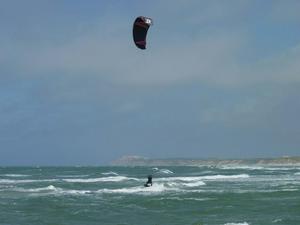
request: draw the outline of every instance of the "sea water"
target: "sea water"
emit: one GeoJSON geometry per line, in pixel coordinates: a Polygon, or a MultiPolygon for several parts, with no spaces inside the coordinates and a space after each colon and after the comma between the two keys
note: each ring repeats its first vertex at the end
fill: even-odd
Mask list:
{"type": "Polygon", "coordinates": [[[0,225],[100,225],[223,225],[300,225],[300,167],[292,166],[221,166],[219,167],[70,167],[0,167],[0,225]],[[146,188],[142,185],[147,181],[148,174],[153,174],[153,186],[146,188]]]}

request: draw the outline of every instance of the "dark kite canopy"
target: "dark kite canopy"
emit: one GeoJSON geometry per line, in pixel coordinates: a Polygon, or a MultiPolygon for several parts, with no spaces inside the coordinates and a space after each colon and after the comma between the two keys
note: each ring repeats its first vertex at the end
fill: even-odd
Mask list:
{"type": "Polygon", "coordinates": [[[152,24],[152,19],[145,17],[141,16],[136,18],[133,27],[133,39],[136,46],[141,49],[146,49],[146,41],[147,33],[149,28],[152,24]]]}

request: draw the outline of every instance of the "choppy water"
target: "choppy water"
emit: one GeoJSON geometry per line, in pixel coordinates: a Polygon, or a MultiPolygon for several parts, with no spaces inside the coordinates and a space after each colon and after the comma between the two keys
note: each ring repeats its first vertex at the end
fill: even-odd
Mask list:
{"type": "Polygon", "coordinates": [[[90,225],[115,225],[205,225],[300,225],[300,167],[224,167],[165,167],[161,168],[141,167],[43,167],[39,168],[23,167],[0,167],[0,225],[39,225],[43,224],[90,225]],[[147,188],[142,187],[148,174],[153,174],[154,186],[147,188]]]}

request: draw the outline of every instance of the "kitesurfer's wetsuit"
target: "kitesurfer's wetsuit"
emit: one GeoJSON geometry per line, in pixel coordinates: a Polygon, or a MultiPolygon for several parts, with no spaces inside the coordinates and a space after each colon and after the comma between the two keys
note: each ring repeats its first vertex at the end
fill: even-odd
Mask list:
{"type": "Polygon", "coordinates": [[[146,187],[152,186],[152,175],[149,175],[148,177],[148,181],[143,185],[146,187]]]}

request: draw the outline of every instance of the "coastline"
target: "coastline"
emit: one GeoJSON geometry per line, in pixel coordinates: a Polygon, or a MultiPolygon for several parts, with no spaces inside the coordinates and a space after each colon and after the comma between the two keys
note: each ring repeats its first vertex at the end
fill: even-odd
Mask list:
{"type": "Polygon", "coordinates": [[[113,166],[300,166],[300,156],[292,156],[294,157],[287,156],[275,158],[264,158],[242,159],[188,159],[178,158],[174,159],[170,158],[162,159],[153,159],[140,156],[124,156],[110,163],[113,166]]]}

